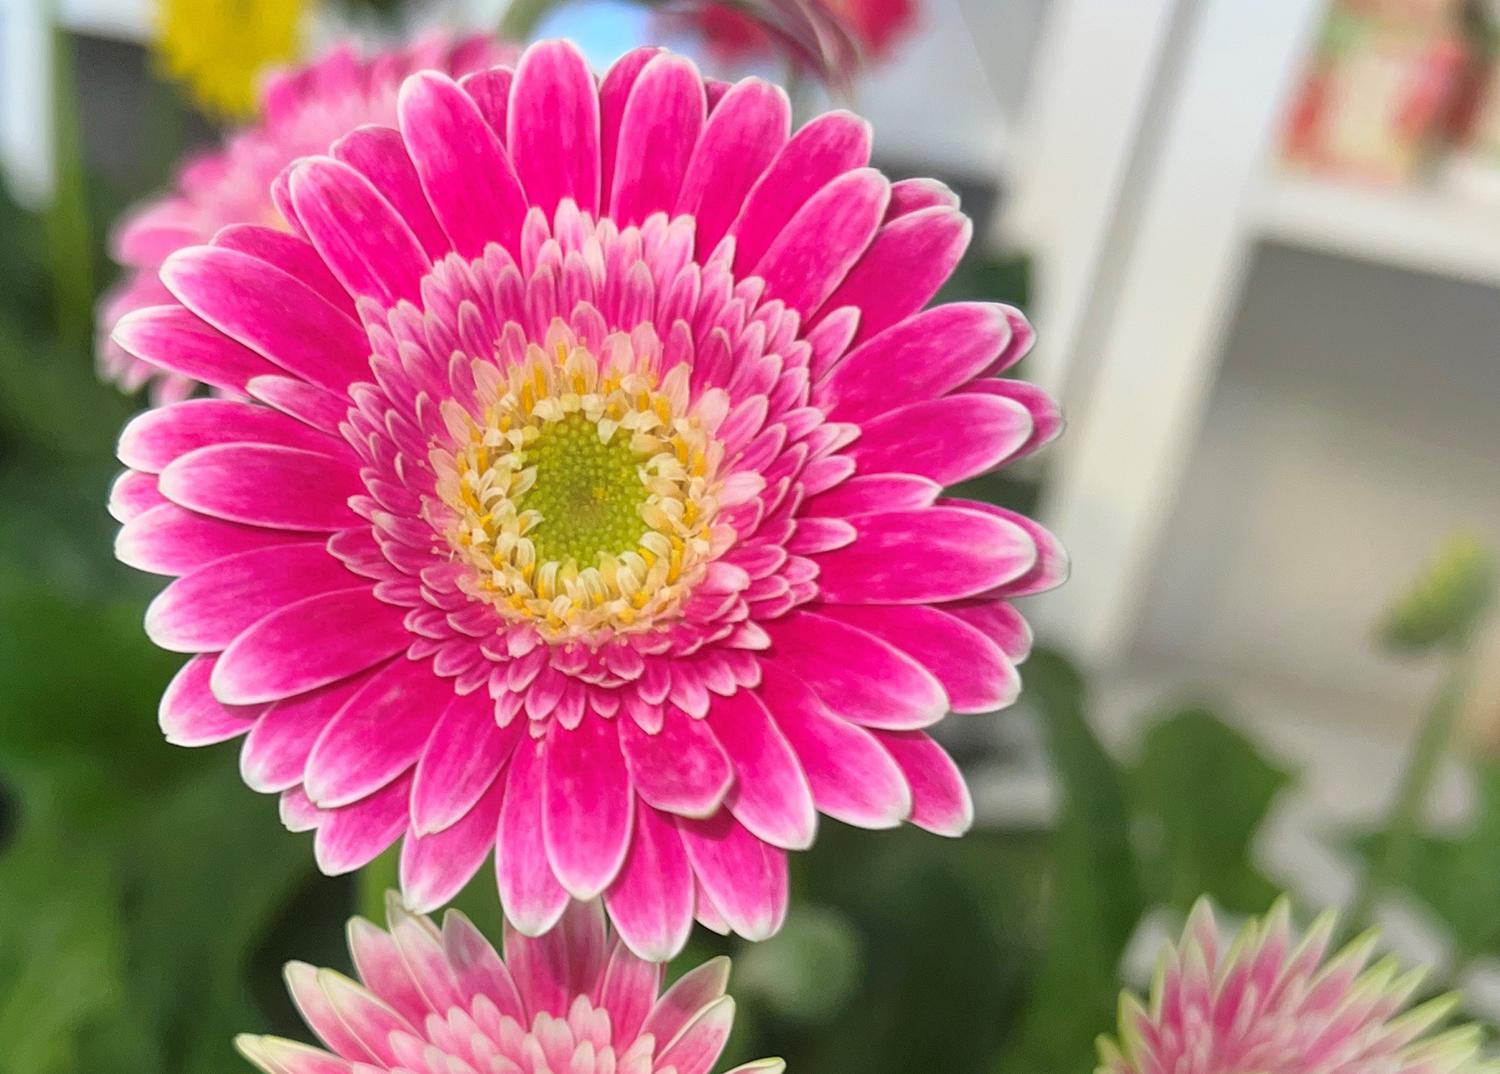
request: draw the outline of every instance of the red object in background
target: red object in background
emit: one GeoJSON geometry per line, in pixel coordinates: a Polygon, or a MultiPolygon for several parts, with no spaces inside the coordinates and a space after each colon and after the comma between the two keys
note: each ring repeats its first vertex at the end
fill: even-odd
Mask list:
{"type": "MultiPolygon", "coordinates": [[[[869,61],[888,57],[898,43],[914,29],[919,11],[919,0],[810,0],[845,26],[869,61]]],[[[724,62],[741,62],[773,52],[772,39],[764,27],[742,9],[729,4],[707,3],[692,11],[681,14],[676,21],[701,35],[715,57],[724,62]]]]}

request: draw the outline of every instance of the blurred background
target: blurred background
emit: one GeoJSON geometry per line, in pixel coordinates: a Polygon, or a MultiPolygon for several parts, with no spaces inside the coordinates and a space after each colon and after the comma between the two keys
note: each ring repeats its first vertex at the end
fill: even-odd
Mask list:
{"type": "MultiPolygon", "coordinates": [[[[1463,984],[1472,1016],[1500,1022],[1500,637],[1485,618],[1500,514],[1500,10],[1495,0],[911,0],[898,32],[869,46],[846,96],[875,123],[878,163],[893,175],[936,175],[957,189],[977,224],[975,247],[948,294],[1022,304],[1041,335],[1022,372],[1061,398],[1071,429],[1032,465],[969,490],[1037,513],[1071,548],[1074,579],[1028,608],[1043,646],[1023,670],[1029,690],[1012,711],[943,725],[977,793],[979,830],[956,844],[911,831],[870,836],[827,822],[817,850],[794,860],[795,910],[781,938],[737,954],[738,1057],[780,1052],[798,1073],[1048,1074],[1091,1069],[1092,1037],[1111,1026],[1117,982],[1148,977],[1155,944],[1205,890],[1233,913],[1259,912],[1283,889],[1305,910],[1355,903],[1405,959],[1437,965],[1433,987],[1463,984]]],[[[434,24],[574,36],[599,66],[642,41],[669,42],[721,76],[791,74],[804,113],[837,98],[769,43],[729,47],[691,9],[612,0],[428,0],[0,0],[0,986],[0,1072],[237,1070],[228,1039],[245,1028],[301,1035],[276,971],[287,957],[343,966],[341,921],[375,899],[383,879],[318,877],[306,838],[281,831],[274,804],[239,785],[234,746],[187,752],[161,742],[154,706],[177,661],[144,640],[140,614],[160,583],[114,564],[105,502],[117,429],[143,403],[94,381],[92,305],[116,275],[104,252],[110,223],[130,202],[163,186],[180,154],[244,120],[254,73],[351,36],[384,41],[434,24]],[[169,24],[206,58],[196,70],[172,52],[169,24]],[[282,36],[239,32],[252,11],[282,36]]],[[[496,934],[493,881],[483,874],[461,903],[496,934]]],[[[725,943],[700,934],[687,964],[725,943]]],[[[818,0],[847,15],[861,0],[818,0]]]]}

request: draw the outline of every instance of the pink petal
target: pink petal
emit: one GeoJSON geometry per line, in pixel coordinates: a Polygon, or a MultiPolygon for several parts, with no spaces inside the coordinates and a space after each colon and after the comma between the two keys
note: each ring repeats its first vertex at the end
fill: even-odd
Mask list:
{"type": "Polygon", "coordinates": [[[847,112],[835,111],[817,117],[792,136],[750,192],[729,233],[736,238],[734,269],[742,274],[758,263],[790,220],[816,192],[839,175],[868,164],[871,145],[871,130],[865,121],[847,112]]]}
{"type": "Polygon", "coordinates": [[[701,964],[683,975],[660,997],[641,1028],[641,1033],[654,1035],[660,1049],[674,1041],[698,1015],[725,995],[729,979],[731,964],[727,957],[720,956],[701,964]]]}
{"type": "Polygon", "coordinates": [[[498,890],[506,917],[522,934],[534,936],[545,932],[555,924],[568,905],[569,897],[554,875],[548,860],[543,838],[543,802],[545,770],[542,756],[545,740],[522,741],[510,762],[499,827],[496,860],[498,890]]]}
{"type": "Polygon", "coordinates": [[[738,214],[748,192],[789,139],[791,105],[783,89],[753,77],[736,84],[713,111],[702,132],[678,197],[673,215],[685,213],[695,216],[697,250],[701,258],[714,249],[738,214]]]}
{"type": "Polygon", "coordinates": [[[630,94],[641,72],[662,50],[656,47],[640,47],[625,53],[612,66],[600,84],[600,130],[601,192],[613,191],[613,176],[618,150],[622,120],[630,94]]]}
{"type": "Polygon", "coordinates": [[[181,668],[164,692],[159,708],[159,724],[167,740],[177,746],[202,746],[225,741],[248,732],[262,710],[258,707],[227,706],[219,702],[210,691],[209,684],[217,658],[207,655],[194,657],[181,668]]]}
{"type": "Polygon", "coordinates": [[[350,411],[350,401],[323,388],[282,374],[253,377],[246,385],[246,391],[252,397],[318,431],[338,428],[350,411]]]}
{"type": "Polygon", "coordinates": [[[891,221],[907,214],[934,207],[959,208],[959,198],[951,189],[938,180],[927,178],[909,178],[893,183],[891,203],[887,213],[887,220],[891,221]]]}
{"type": "Polygon", "coordinates": [[[332,390],[342,391],[349,383],[368,374],[369,345],[361,327],[306,284],[278,268],[241,252],[217,247],[192,247],[174,254],[161,268],[161,280],[186,307],[228,336],[269,359],[284,370],[332,390]]]}
{"type": "Polygon", "coordinates": [[[376,600],[368,585],[314,596],[276,610],[239,635],[223,654],[213,674],[214,694],[227,703],[249,704],[289,697],[341,680],[403,651],[412,639],[403,624],[400,610],[376,600]]]}
{"type": "Polygon", "coordinates": [[[114,326],[112,339],[129,354],[160,369],[172,372],[221,390],[241,392],[252,377],[280,372],[278,367],[253,350],[230,338],[183,307],[174,304],[143,308],[127,314],[114,326]]]}
{"type": "Polygon", "coordinates": [[[402,300],[420,301],[420,282],[431,264],[414,232],[366,177],[350,166],[329,157],[309,157],[296,164],[289,173],[290,197],[302,228],[326,264],[350,295],[371,297],[388,307],[402,300]]]}
{"type": "Polygon", "coordinates": [[[109,496],[108,508],[110,516],[123,523],[127,523],[143,515],[149,510],[169,503],[160,492],[155,475],[128,470],[119,475],[111,485],[109,496]]]}
{"type": "Polygon", "coordinates": [[[390,1040],[393,1034],[400,1032],[412,1033],[412,1026],[391,1008],[344,976],[329,970],[319,970],[318,984],[340,1020],[371,1054],[384,1064],[393,1064],[397,1057],[390,1040]]]}
{"type": "Polygon", "coordinates": [[[528,205],[508,155],[470,97],[454,81],[435,71],[423,71],[408,78],[400,91],[398,110],[401,131],[432,209],[459,254],[469,259],[482,255],[486,243],[497,242],[514,252],[528,205]]]}
{"type": "Polygon", "coordinates": [[[826,492],[810,498],[805,503],[803,513],[813,516],[838,517],[894,510],[926,508],[933,504],[941,492],[941,486],[926,478],[905,474],[884,473],[854,476],[826,492]]]}
{"type": "Polygon", "coordinates": [[[856,346],[815,391],[815,400],[836,421],[860,421],[912,402],[944,395],[981,375],[1012,338],[1012,329],[1003,306],[981,303],[958,303],[939,306],[903,320],[856,346]]]}
{"type": "Polygon", "coordinates": [[[324,727],[364,684],[372,672],[368,672],[271,705],[255,724],[246,738],[241,754],[240,769],[242,777],[251,789],[264,793],[276,793],[301,784],[308,756],[324,727]]]}
{"type": "Polygon", "coordinates": [[[422,835],[410,830],[403,844],[400,867],[402,893],[414,912],[430,912],[453,899],[477,872],[495,844],[497,826],[504,795],[504,782],[494,777],[489,789],[466,815],[437,833],[422,835]]]}
{"type": "Polygon", "coordinates": [[[673,1070],[680,1074],[706,1074],[719,1057],[727,1043],[734,1019],[735,1007],[733,997],[723,996],[703,1011],[671,1042],[658,1052],[656,1062],[660,1068],[673,1070]]]}
{"type": "Polygon", "coordinates": [[[146,411],[130,421],[121,435],[116,454],[126,466],[155,475],[180,456],[201,447],[224,443],[258,443],[300,448],[330,454],[342,453],[346,447],[341,441],[263,406],[226,399],[192,399],[146,411]]]}
{"type": "Polygon", "coordinates": [[[304,789],[315,804],[324,809],[334,809],[365,798],[414,766],[437,720],[453,696],[451,682],[436,675],[428,661],[395,660],[369,679],[324,728],[308,759],[304,789]]]}
{"type": "Polygon", "coordinates": [[[959,599],[983,593],[1023,575],[1036,561],[1036,546],[1023,528],[1009,521],[972,508],[940,505],[932,508],[855,516],[850,520],[859,532],[854,543],[818,557],[820,594],[829,603],[922,603],[959,599]]]}
{"type": "Polygon", "coordinates": [[[418,762],[412,798],[412,826],[415,833],[426,835],[443,830],[468,813],[505,764],[518,741],[524,723],[515,720],[503,730],[496,724],[495,705],[485,691],[467,695],[454,696],[436,723],[418,762]]]}
{"type": "Polygon", "coordinates": [[[349,1061],[301,1043],[274,1037],[255,1037],[243,1034],[236,1038],[235,1044],[245,1058],[269,1074],[351,1074],[352,1068],[349,1061]]]}
{"type": "Polygon", "coordinates": [[[712,731],[732,760],[736,780],[725,803],[731,814],[755,836],[783,849],[804,849],[811,845],[816,833],[817,816],[809,783],[785,737],[770,718],[759,696],[743,689],[726,698],[715,697],[707,720],[712,731]]]}
{"type": "Polygon", "coordinates": [[[320,870],[328,875],[339,875],[363,867],[391,846],[406,829],[407,807],[411,779],[409,774],[394,781],[370,797],[349,806],[323,812],[314,843],[315,859],[320,870]]]}
{"type": "Polygon", "coordinates": [[[356,129],[332,144],[331,155],[361,172],[405,222],[430,257],[440,257],[449,251],[448,239],[435,219],[423,193],[420,181],[399,132],[389,127],[367,126],[356,129]]]}
{"type": "Polygon", "coordinates": [[[285,966],[284,975],[288,991],[301,1017],[325,1045],[341,1056],[358,1061],[373,1060],[374,1056],[344,1024],[319,985],[320,970],[308,964],[294,961],[285,966]]]}
{"type": "Polygon", "coordinates": [[[347,929],[348,947],[360,980],[375,995],[409,1022],[420,1026],[429,1012],[427,1000],[415,981],[393,937],[385,931],[364,918],[356,917],[349,921],[347,929]]]}
{"type": "Polygon", "coordinates": [[[618,874],[629,847],[634,801],[619,739],[618,722],[587,711],[577,727],[569,729],[554,721],[547,740],[544,832],[547,855],[558,881],[575,899],[588,900],[599,896],[618,874]]]}
{"type": "Polygon", "coordinates": [[[216,560],[174,581],[151,602],[144,619],[147,634],[158,647],[178,652],[207,652],[225,649],[237,635],[269,613],[310,596],[356,586],[361,580],[330,554],[322,541],[277,544],[216,560]]]}
{"type": "Polygon", "coordinates": [[[699,882],[732,929],[745,938],[756,942],[768,938],[781,928],[788,903],[786,854],[753,835],[725,810],[703,820],[676,819],[687,855],[699,882]]]}
{"type": "Polygon", "coordinates": [[[765,626],[774,643],[766,659],[778,662],[805,681],[838,716],[866,726],[905,729],[926,726],[940,719],[948,711],[948,700],[938,680],[917,661],[870,634],[825,616],[799,610],[765,626]]]}
{"type": "Polygon", "coordinates": [[[1028,454],[1057,437],[1063,429],[1063,419],[1057,403],[1042,389],[1025,381],[993,378],[986,378],[972,382],[960,389],[965,392],[994,395],[1009,399],[1025,407],[1032,418],[1033,430],[1031,437],[1016,451],[1018,456],[1028,454]]]}
{"type": "Polygon", "coordinates": [[[652,214],[671,210],[677,199],[685,173],[707,113],[702,80],[690,60],[662,53],[648,62],[632,85],[621,120],[610,195],[610,214],[619,225],[639,224],[652,214]]]}
{"type": "Polygon", "coordinates": [[[1035,560],[1028,570],[998,587],[992,596],[1018,597],[1032,595],[1052,589],[1066,581],[1069,571],[1069,560],[1065,549],[1052,533],[1035,521],[1016,512],[990,504],[957,499],[939,502],[983,513],[1004,523],[1013,525],[1024,531],[1037,550],[1035,560]]]}
{"type": "Polygon", "coordinates": [[[240,252],[280,269],[310,287],[335,308],[351,317],[355,315],[355,305],[349,294],[329,270],[328,266],[306,239],[277,228],[254,224],[234,224],[222,229],[214,235],[212,245],[240,252]]]}
{"type": "Polygon", "coordinates": [[[550,221],[561,199],[570,198],[585,212],[594,213],[599,203],[599,100],[592,73],[579,49],[569,41],[547,41],[526,50],[517,67],[507,119],[507,145],[529,203],[541,208],[550,221]]]}
{"type": "Polygon", "coordinates": [[[718,808],[733,781],[733,772],[727,756],[705,724],[675,708],[668,708],[660,731],[649,735],[632,718],[620,720],[621,744],[632,784],[644,802],[657,809],[685,816],[707,816],[718,808]]]}
{"type": "Polygon", "coordinates": [[[472,1003],[477,996],[484,995],[494,1003],[501,1014],[523,1022],[527,1020],[525,1008],[511,974],[494,948],[465,915],[457,911],[448,911],[443,920],[442,939],[445,955],[455,974],[458,988],[466,1003],[472,1003]]]}
{"type": "Polygon", "coordinates": [[[352,461],[302,449],[271,445],[230,443],[199,448],[173,461],[163,470],[158,484],[163,494],[178,505],[225,520],[280,529],[314,531],[338,529],[359,522],[347,501],[366,490],[352,461]]]}
{"type": "Polygon", "coordinates": [[[1030,438],[1033,430],[1030,414],[1021,404],[993,395],[960,394],[904,405],[865,423],[858,440],[846,450],[857,460],[861,473],[899,472],[926,477],[941,485],[951,485],[992,470],[1017,454],[1030,438]]]}
{"type": "Polygon", "coordinates": [[[509,99],[514,82],[515,71],[506,67],[497,67],[467,75],[459,80],[460,87],[473,99],[481,114],[503,144],[507,135],[509,99]]]}
{"type": "Polygon", "coordinates": [[[204,239],[191,221],[192,208],[180,199],[173,198],[153,203],[141,209],[132,211],[122,219],[111,242],[111,257],[120,264],[149,268],[159,265],[166,256],[178,249],[204,239]]]}
{"type": "MultiPolygon", "coordinates": [[[[618,1042],[635,1040],[656,1003],[660,992],[665,969],[662,963],[635,955],[626,944],[617,943],[610,955],[596,1002],[598,1007],[609,1012],[613,1039],[618,1042]]],[[[676,842],[675,831],[671,837],[676,842]]]]}
{"type": "Polygon", "coordinates": [[[869,731],[834,716],[803,681],[775,663],[766,663],[760,690],[761,698],[799,758],[819,811],[844,822],[873,830],[898,826],[912,812],[912,794],[901,771],[869,731]]]}
{"type": "Polygon", "coordinates": [[[858,263],[847,275],[822,308],[827,311],[854,305],[864,312],[854,341],[858,343],[917,312],[934,297],[959,263],[972,237],[972,222],[957,210],[938,207],[910,213],[882,226],[858,263]]]}
{"type": "Polygon", "coordinates": [[[874,635],[916,659],[942,683],[953,711],[963,713],[989,712],[1012,704],[1020,694],[1020,679],[1014,667],[1000,647],[968,623],[937,608],[924,605],[824,605],[818,611],[874,635]]]}
{"type": "Polygon", "coordinates": [[[594,995],[604,973],[608,956],[606,927],[603,913],[597,902],[571,904],[553,929],[536,939],[507,929],[505,944],[505,959],[528,1011],[533,1018],[541,1011],[556,1016],[565,1015],[577,995],[594,995]]]}
{"type": "Polygon", "coordinates": [[[183,574],[228,555],[282,543],[293,539],[289,533],[237,524],[203,516],[168,503],[147,510],[129,521],[118,534],[115,543],[115,555],[126,565],[152,573],[172,575],[183,574]]]}
{"type": "Polygon", "coordinates": [[[1002,600],[977,600],[944,605],[943,611],[964,620],[994,642],[1012,663],[1021,663],[1029,655],[1033,641],[1032,631],[1026,621],[1014,607],[1002,600]]]}
{"type": "Polygon", "coordinates": [[[968,831],[973,822],[973,803],[962,774],[949,756],[925,734],[919,731],[876,731],[872,732],[901,768],[912,791],[913,803],[911,822],[922,828],[940,835],[956,837],[968,831]]]}
{"type": "Polygon", "coordinates": [[[654,962],[665,961],[680,952],[689,937],[693,918],[694,888],[692,874],[680,835],[671,821],[643,802],[637,806],[633,839],[621,872],[605,896],[605,902],[623,942],[641,958],[654,962]]]}
{"type": "Polygon", "coordinates": [[[783,300],[789,307],[808,316],[822,306],[864,253],[880,225],[889,197],[889,181],[875,169],[858,169],[839,176],[814,194],[796,213],[772,243],[752,271],[766,281],[768,298],[783,300]]]}

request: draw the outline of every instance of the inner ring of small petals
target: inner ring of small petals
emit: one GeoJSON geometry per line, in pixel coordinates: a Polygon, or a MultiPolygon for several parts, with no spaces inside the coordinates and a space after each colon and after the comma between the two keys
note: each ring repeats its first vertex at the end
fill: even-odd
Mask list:
{"type": "Polygon", "coordinates": [[[705,570],[710,554],[722,449],[689,406],[688,370],[680,364],[663,376],[637,362],[627,340],[618,336],[608,339],[602,364],[587,347],[559,341],[549,350],[530,344],[524,361],[503,372],[488,361],[474,363],[483,407],[478,419],[454,401],[444,405],[444,416],[454,447],[433,450],[438,494],[452,514],[445,531],[454,554],[474,567],[459,585],[494,606],[505,620],[529,622],[550,642],[643,631],[672,613],[705,570]]]}

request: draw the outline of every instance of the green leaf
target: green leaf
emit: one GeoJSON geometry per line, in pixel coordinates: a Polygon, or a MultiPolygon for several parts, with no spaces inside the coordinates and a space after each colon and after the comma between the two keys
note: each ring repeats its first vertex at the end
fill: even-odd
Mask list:
{"type": "Polygon", "coordinates": [[[1187,911],[1198,897],[1208,893],[1226,910],[1245,913],[1262,912],[1279,892],[1249,861],[1252,842],[1278,793],[1290,782],[1290,774],[1268,761],[1251,742],[1206,710],[1190,709],[1169,716],[1151,727],[1132,777],[1145,840],[1143,876],[1150,878],[1153,897],[1187,911]]]}
{"type": "Polygon", "coordinates": [[[1122,771],[1098,741],[1086,719],[1084,688],[1079,672],[1061,656],[1045,651],[1035,654],[1027,666],[1027,695],[1041,717],[1061,798],[1056,837],[1046,945],[1025,1018],[997,1068],[1002,1074],[1088,1069],[1095,1035],[1109,1023],[1118,995],[1117,965],[1144,909],[1130,837],[1127,787],[1122,771]]]}

